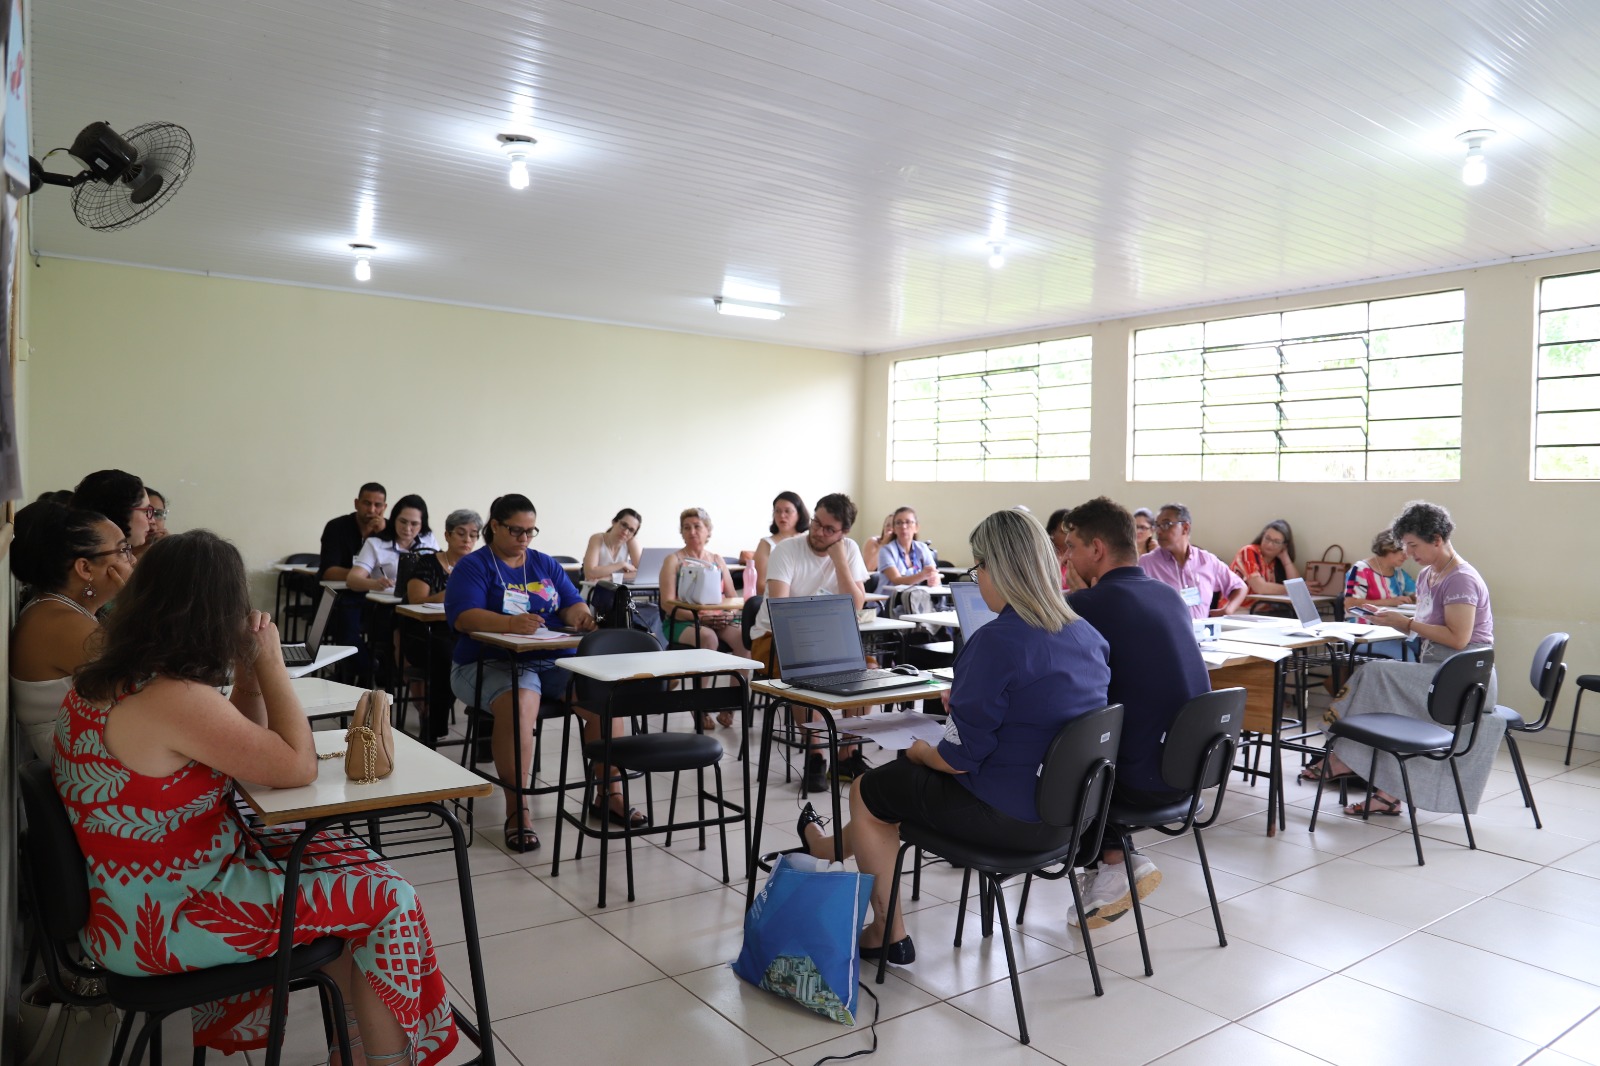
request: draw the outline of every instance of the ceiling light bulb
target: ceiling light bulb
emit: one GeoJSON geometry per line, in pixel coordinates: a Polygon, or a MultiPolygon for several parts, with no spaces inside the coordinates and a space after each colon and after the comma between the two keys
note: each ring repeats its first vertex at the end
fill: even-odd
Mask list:
{"type": "Polygon", "coordinates": [[[1459,134],[1456,139],[1468,147],[1461,174],[1463,182],[1469,186],[1478,186],[1485,183],[1488,171],[1486,158],[1483,149],[1484,143],[1494,135],[1494,131],[1486,129],[1473,129],[1459,134]]]}
{"type": "Polygon", "coordinates": [[[527,163],[536,142],[534,138],[520,134],[500,134],[497,138],[504,152],[511,163],[509,175],[509,186],[516,191],[525,189],[531,184],[527,163]]]}
{"type": "Polygon", "coordinates": [[[1005,265],[1004,245],[998,242],[989,244],[990,252],[988,263],[992,269],[1000,269],[1005,265]]]}
{"type": "Polygon", "coordinates": [[[354,276],[357,281],[362,282],[370,281],[371,276],[370,255],[375,249],[374,245],[362,243],[352,243],[349,247],[355,252],[357,257],[354,267],[354,276]]]}
{"type": "Polygon", "coordinates": [[[714,303],[719,314],[775,321],[784,317],[784,312],[776,307],[726,300],[721,297],[714,297],[714,303]]]}

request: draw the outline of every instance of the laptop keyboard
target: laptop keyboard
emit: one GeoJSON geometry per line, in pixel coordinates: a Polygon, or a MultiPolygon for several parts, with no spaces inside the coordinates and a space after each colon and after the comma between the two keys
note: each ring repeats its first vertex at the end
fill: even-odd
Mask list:
{"type": "Polygon", "coordinates": [[[286,665],[292,666],[309,664],[315,661],[315,656],[311,654],[305,644],[286,644],[281,646],[284,660],[286,665]]]}
{"type": "Polygon", "coordinates": [[[894,676],[891,671],[880,669],[859,669],[830,674],[809,676],[796,683],[804,685],[840,685],[889,677],[894,676]]]}

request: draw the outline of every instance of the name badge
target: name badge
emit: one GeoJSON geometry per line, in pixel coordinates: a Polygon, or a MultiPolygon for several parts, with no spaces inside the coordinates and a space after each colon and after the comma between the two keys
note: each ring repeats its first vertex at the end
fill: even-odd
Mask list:
{"type": "Polygon", "coordinates": [[[1181,589],[1181,595],[1186,605],[1193,607],[1201,605],[1201,594],[1198,587],[1190,586],[1181,589]]]}
{"type": "Polygon", "coordinates": [[[528,593],[524,590],[508,588],[504,591],[502,613],[509,615],[519,615],[529,613],[530,599],[528,593]]]}

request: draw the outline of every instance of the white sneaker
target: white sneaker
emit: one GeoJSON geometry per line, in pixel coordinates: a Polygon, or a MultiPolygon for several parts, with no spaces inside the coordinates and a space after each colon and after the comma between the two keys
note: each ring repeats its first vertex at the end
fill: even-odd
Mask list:
{"type": "MultiPolygon", "coordinates": [[[[1133,906],[1128,887],[1127,874],[1123,864],[1103,863],[1087,885],[1084,895],[1084,907],[1088,929],[1102,928],[1124,915],[1133,906]]],[[[1162,875],[1152,860],[1142,854],[1134,852],[1132,857],[1135,886],[1139,899],[1143,900],[1161,884],[1162,875]]],[[[1075,925],[1075,914],[1071,922],[1075,925]]]]}

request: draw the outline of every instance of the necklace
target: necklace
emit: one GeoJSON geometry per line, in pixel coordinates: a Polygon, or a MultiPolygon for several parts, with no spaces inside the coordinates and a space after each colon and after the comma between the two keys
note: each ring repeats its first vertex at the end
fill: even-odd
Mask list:
{"type": "Polygon", "coordinates": [[[45,592],[40,594],[39,599],[49,599],[66,604],[89,619],[97,621],[95,614],[71,598],[52,592],[45,592]]]}

